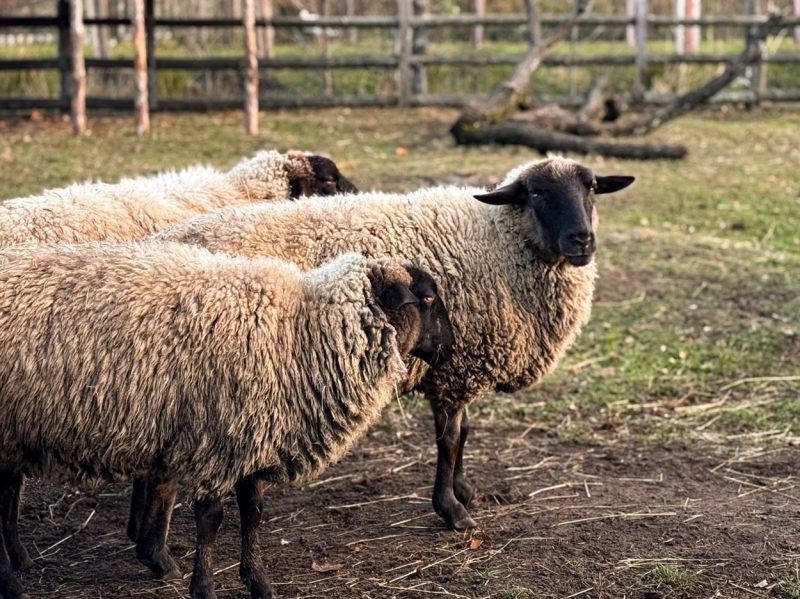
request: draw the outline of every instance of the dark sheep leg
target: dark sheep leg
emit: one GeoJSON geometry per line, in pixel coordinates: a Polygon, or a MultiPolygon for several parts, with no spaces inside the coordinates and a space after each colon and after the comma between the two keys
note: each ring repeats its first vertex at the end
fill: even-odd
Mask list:
{"type": "Polygon", "coordinates": [[[240,510],[242,549],[239,573],[242,581],[250,592],[252,599],[269,599],[273,597],[271,586],[266,578],[260,556],[258,545],[258,530],[262,517],[265,483],[251,476],[238,482],[235,487],[237,502],[240,510]]]}
{"type": "MultiPolygon", "coordinates": [[[[168,580],[181,579],[181,574],[168,549],[166,543],[173,508],[177,493],[177,485],[171,482],[149,481],[144,481],[145,492],[144,500],[140,506],[140,514],[139,533],[136,542],[136,555],[140,562],[151,570],[157,578],[168,580]]],[[[131,512],[133,513],[133,499],[131,512]]]]}
{"type": "Polygon", "coordinates": [[[2,522],[3,543],[13,570],[24,571],[33,567],[33,563],[21,542],[19,536],[18,524],[20,504],[20,497],[24,481],[23,473],[4,473],[0,475],[0,518],[2,522]]]}
{"type": "MultiPolygon", "coordinates": [[[[5,525],[5,518],[2,527],[0,527],[0,597],[7,599],[29,599],[13,570],[9,554],[6,549],[6,538],[4,533],[5,525]]],[[[0,482],[0,492],[4,516],[8,493],[8,488],[11,484],[10,476],[3,476],[0,482]]]]}
{"type": "Polygon", "coordinates": [[[196,501],[194,509],[197,533],[196,544],[196,553],[193,573],[189,588],[192,599],[216,599],[213,577],[213,551],[212,547],[223,519],[223,512],[222,501],[218,498],[196,501]]]}
{"type": "Polygon", "coordinates": [[[437,438],[437,469],[433,495],[433,507],[437,514],[444,519],[449,528],[459,530],[470,528],[477,526],[463,505],[459,502],[454,493],[454,475],[461,439],[461,423],[465,410],[462,406],[448,412],[443,404],[438,402],[432,402],[437,438]]]}
{"type": "Polygon", "coordinates": [[[475,494],[475,488],[466,479],[463,469],[463,458],[465,445],[469,431],[469,420],[467,410],[464,408],[460,426],[460,437],[457,457],[454,468],[453,483],[453,487],[456,498],[467,509],[475,494]]]}
{"type": "Polygon", "coordinates": [[[144,478],[134,478],[133,484],[128,525],[127,526],[127,535],[131,541],[137,542],[141,533],[142,524],[147,508],[147,503],[148,481],[144,478]]]}

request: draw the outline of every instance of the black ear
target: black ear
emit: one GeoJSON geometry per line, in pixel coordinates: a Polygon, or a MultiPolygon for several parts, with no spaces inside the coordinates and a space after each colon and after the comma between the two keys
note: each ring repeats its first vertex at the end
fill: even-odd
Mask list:
{"type": "Polygon", "coordinates": [[[340,173],[339,179],[337,183],[337,191],[344,193],[359,193],[359,192],[355,185],[346,178],[340,173]]]}
{"type": "Polygon", "coordinates": [[[594,194],[607,194],[616,192],[627,187],[633,183],[636,177],[631,176],[614,176],[595,176],[597,186],[594,194]]]}
{"type": "Polygon", "coordinates": [[[380,302],[385,308],[393,311],[397,311],[404,306],[410,304],[414,305],[419,304],[418,298],[412,294],[408,287],[401,285],[391,285],[384,290],[380,298],[380,302]]]}
{"type": "Polygon", "coordinates": [[[527,202],[528,194],[526,188],[521,182],[517,181],[509,185],[484,194],[480,194],[473,196],[478,200],[484,203],[495,205],[523,205],[527,202]]]}
{"type": "Polygon", "coordinates": [[[304,177],[290,180],[290,198],[295,199],[302,197],[315,195],[313,182],[304,177]]]}

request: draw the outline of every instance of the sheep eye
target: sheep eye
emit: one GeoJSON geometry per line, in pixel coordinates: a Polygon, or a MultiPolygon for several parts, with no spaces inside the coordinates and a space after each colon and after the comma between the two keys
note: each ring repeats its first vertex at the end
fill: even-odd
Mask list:
{"type": "Polygon", "coordinates": [[[428,294],[422,298],[422,302],[427,306],[429,306],[433,304],[436,298],[436,296],[432,294],[428,294]]]}

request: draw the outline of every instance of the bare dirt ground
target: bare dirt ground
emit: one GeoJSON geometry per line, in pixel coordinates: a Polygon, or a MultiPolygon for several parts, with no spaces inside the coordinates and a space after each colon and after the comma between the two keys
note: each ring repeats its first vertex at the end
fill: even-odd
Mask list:
{"type": "MultiPolygon", "coordinates": [[[[793,597],[786,581],[800,550],[800,512],[794,478],[800,450],[790,447],[737,450],[669,445],[643,448],[612,440],[592,445],[558,442],[527,426],[478,427],[469,445],[468,466],[481,494],[473,512],[481,528],[467,534],[445,531],[429,505],[434,457],[431,426],[424,411],[407,420],[393,413],[322,479],[302,488],[274,487],[269,490],[261,543],[264,559],[279,597],[362,597],[555,597],[664,599],[676,597],[793,597]]],[[[107,486],[95,492],[65,495],[67,488],[31,481],[27,488],[21,531],[36,561],[36,568],[22,577],[32,595],[65,598],[114,597],[186,597],[193,555],[191,510],[184,504],[177,509],[170,544],[186,579],[168,584],[152,579],[138,563],[124,532],[128,493],[127,485],[107,486]]],[[[248,597],[238,578],[238,516],[231,500],[218,544],[218,587],[220,597],[248,597]]]]}

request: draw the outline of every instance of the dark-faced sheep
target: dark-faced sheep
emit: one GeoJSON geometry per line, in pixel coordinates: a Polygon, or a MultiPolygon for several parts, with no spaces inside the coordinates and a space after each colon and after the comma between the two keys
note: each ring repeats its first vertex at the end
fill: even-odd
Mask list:
{"type": "Polygon", "coordinates": [[[140,239],[171,224],[226,206],[357,191],[341,174],[333,161],[323,157],[294,152],[283,154],[273,151],[266,151],[241,162],[228,172],[222,173],[207,167],[192,167],[179,172],[170,172],[151,177],[125,179],[116,184],[94,183],[75,184],[65,188],[48,190],[37,196],[13,199],[0,204],[0,246],[31,242],[83,242],[108,240],[123,241],[140,239]]]}
{"type": "MultiPolygon", "coordinates": [[[[357,254],[346,254],[305,274],[292,264],[277,259],[233,257],[182,244],[154,242],[41,245],[20,245],[0,251],[0,344],[8,351],[0,365],[0,540],[0,594],[6,599],[25,597],[14,571],[32,563],[17,536],[19,493],[24,475],[54,475],[71,478],[110,479],[142,475],[161,483],[155,489],[174,484],[190,490],[198,528],[195,567],[190,588],[193,599],[215,598],[210,550],[222,518],[222,496],[235,489],[243,521],[240,574],[254,599],[272,596],[256,547],[264,481],[300,481],[316,476],[362,435],[394,395],[406,372],[400,352],[429,356],[433,363],[445,362],[453,349],[440,333],[426,335],[407,268],[387,260],[368,260],[357,254]]],[[[439,330],[451,328],[447,321],[438,323],[439,330]]]]}

